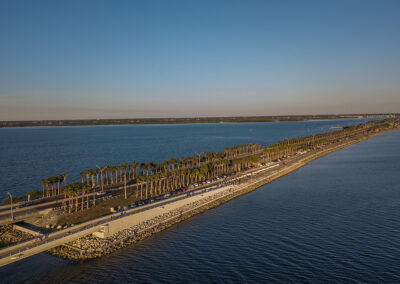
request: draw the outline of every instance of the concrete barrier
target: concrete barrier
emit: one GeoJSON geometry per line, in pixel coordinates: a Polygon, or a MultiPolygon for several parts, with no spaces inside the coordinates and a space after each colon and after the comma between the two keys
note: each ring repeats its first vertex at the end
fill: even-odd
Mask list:
{"type": "Polygon", "coordinates": [[[94,233],[94,235],[101,238],[105,238],[109,237],[118,232],[132,227],[141,223],[152,219],[156,217],[164,214],[189,204],[209,197],[217,194],[230,188],[224,187],[217,189],[211,191],[177,200],[173,202],[158,206],[135,214],[129,215],[125,217],[121,217],[115,220],[103,224],[98,232],[94,233]]]}
{"type": "Polygon", "coordinates": [[[35,236],[39,236],[40,234],[40,233],[32,229],[30,229],[26,227],[24,227],[20,225],[14,224],[13,227],[16,230],[18,230],[29,234],[35,236]]]}

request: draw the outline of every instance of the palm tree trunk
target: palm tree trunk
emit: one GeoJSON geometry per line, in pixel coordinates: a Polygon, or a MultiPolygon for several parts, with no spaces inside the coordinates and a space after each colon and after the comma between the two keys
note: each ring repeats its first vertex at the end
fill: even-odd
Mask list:
{"type": "Polygon", "coordinates": [[[124,186],[125,200],[127,199],[127,195],[126,180],[126,172],[124,175],[124,186]]]}
{"type": "Polygon", "coordinates": [[[82,200],[81,209],[83,212],[84,208],[84,203],[85,191],[86,190],[82,189],[82,200]]]}

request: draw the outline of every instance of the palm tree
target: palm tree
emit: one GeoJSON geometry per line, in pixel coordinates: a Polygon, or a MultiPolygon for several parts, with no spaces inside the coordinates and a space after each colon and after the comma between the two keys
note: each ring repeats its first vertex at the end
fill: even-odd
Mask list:
{"type": "Polygon", "coordinates": [[[123,173],[124,177],[124,187],[125,201],[127,199],[127,195],[126,180],[126,170],[124,170],[124,175],[123,173]]]}
{"type": "Polygon", "coordinates": [[[42,198],[44,198],[45,192],[45,188],[47,188],[49,184],[49,182],[48,178],[43,179],[41,180],[42,188],[42,198]]]}
{"type": "MultiPolygon", "coordinates": [[[[71,186],[68,186],[64,188],[64,191],[67,196],[68,194],[68,213],[71,213],[71,201],[72,191],[73,193],[71,186]]],[[[66,210],[66,206],[67,202],[65,202],[64,205],[64,210],[66,210]]]]}
{"type": "Polygon", "coordinates": [[[91,188],[90,185],[85,185],[86,189],[86,205],[87,205],[86,207],[88,210],[89,206],[89,196],[88,192],[89,193],[91,188]]]}
{"type": "Polygon", "coordinates": [[[89,178],[91,174],[91,170],[90,169],[86,169],[85,171],[86,181],[87,185],[90,185],[90,179],[89,178]]]}
{"type": "Polygon", "coordinates": [[[175,169],[176,161],[174,158],[170,158],[169,163],[172,167],[172,169],[175,169]]]}
{"type": "Polygon", "coordinates": [[[82,199],[81,206],[81,211],[85,210],[84,209],[84,199],[86,191],[87,188],[85,184],[83,184],[82,187],[81,194],[82,198],[80,199],[82,199]]]}
{"type": "Polygon", "coordinates": [[[134,179],[138,176],[138,172],[140,167],[140,164],[136,162],[134,162],[132,163],[133,169],[133,175],[132,179],[134,179]]]}
{"type": "Polygon", "coordinates": [[[146,168],[146,164],[144,163],[140,163],[140,174],[143,175],[145,174],[146,168]]]}
{"type": "Polygon", "coordinates": [[[109,173],[111,166],[110,165],[106,165],[104,169],[105,169],[106,173],[105,175],[106,177],[106,184],[109,184],[109,173]]]}
{"type": "Polygon", "coordinates": [[[55,194],[54,195],[55,188],[55,184],[57,181],[57,177],[53,176],[49,178],[50,183],[51,187],[51,191],[50,196],[54,196],[55,194]]]}
{"type": "MultiPolygon", "coordinates": [[[[129,166],[131,165],[127,164],[129,163],[125,161],[123,165],[122,164],[124,174],[126,175],[126,171],[129,170],[129,166]]],[[[121,173],[122,175],[122,172],[121,173]]]]}
{"type": "Polygon", "coordinates": [[[115,174],[115,184],[118,184],[118,171],[120,167],[117,165],[118,166],[114,166],[115,174]]]}
{"type": "MultiPolygon", "coordinates": [[[[68,175],[65,173],[63,173],[62,176],[63,176],[64,188],[65,190],[67,177],[68,175]]],[[[64,195],[65,197],[65,194],[64,195]]]]}
{"type": "Polygon", "coordinates": [[[113,177],[113,172],[115,168],[115,166],[109,166],[108,169],[110,174],[110,178],[111,184],[114,184],[113,177]]]}
{"type": "Polygon", "coordinates": [[[57,174],[55,178],[55,180],[57,183],[57,191],[56,195],[59,195],[60,193],[60,181],[61,183],[63,179],[63,175],[61,174],[57,174]]]}
{"type": "Polygon", "coordinates": [[[80,171],[81,182],[83,186],[84,183],[84,179],[86,174],[83,170],[81,173],[80,171]]]}
{"type": "Polygon", "coordinates": [[[91,179],[91,184],[92,188],[96,188],[94,187],[98,185],[97,184],[96,185],[94,177],[96,174],[96,170],[94,169],[90,169],[89,172],[91,179]]]}

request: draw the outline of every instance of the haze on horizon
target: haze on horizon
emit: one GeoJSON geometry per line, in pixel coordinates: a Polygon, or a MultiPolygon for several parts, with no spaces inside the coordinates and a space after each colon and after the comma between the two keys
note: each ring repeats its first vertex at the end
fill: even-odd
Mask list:
{"type": "Polygon", "coordinates": [[[87,1],[70,0],[60,1],[24,1],[2,0],[0,4],[0,120],[173,117],[283,115],[353,113],[383,113],[400,111],[400,2],[394,0],[376,1],[358,0],[312,1],[87,1]]]}

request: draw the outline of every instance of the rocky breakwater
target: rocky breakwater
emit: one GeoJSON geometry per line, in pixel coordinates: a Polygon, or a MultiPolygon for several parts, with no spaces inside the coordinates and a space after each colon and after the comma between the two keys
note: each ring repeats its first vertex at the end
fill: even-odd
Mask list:
{"type": "Polygon", "coordinates": [[[3,225],[5,226],[0,226],[0,247],[5,247],[11,245],[16,244],[25,240],[33,238],[31,237],[33,236],[29,234],[18,230],[14,229],[12,225],[3,225]]]}
{"type": "Polygon", "coordinates": [[[243,186],[230,186],[211,195],[194,202],[185,205],[147,220],[129,228],[118,232],[108,238],[104,239],[89,235],[48,251],[52,254],[67,259],[77,261],[95,258],[112,253],[118,249],[131,245],[169,227],[204,211],[219,205],[237,196],[243,186]]]}

